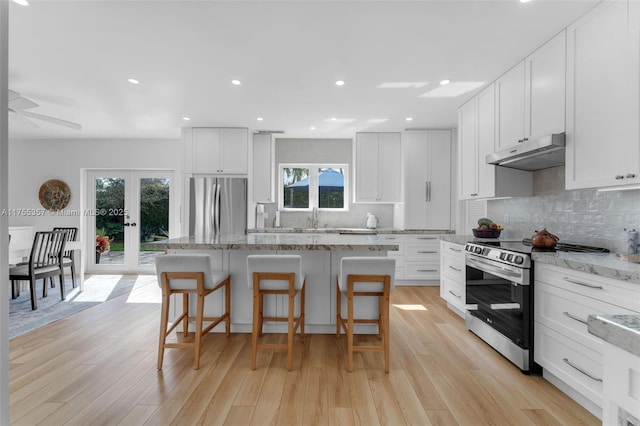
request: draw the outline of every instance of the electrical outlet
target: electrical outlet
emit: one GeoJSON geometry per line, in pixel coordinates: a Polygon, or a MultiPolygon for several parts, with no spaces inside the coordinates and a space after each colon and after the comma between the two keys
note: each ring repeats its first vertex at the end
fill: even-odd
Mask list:
{"type": "Polygon", "coordinates": [[[509,224],[510,222],[510,217],[509,213],[505,213],[504,215],[503,222],[505,224],[509,224]]]}

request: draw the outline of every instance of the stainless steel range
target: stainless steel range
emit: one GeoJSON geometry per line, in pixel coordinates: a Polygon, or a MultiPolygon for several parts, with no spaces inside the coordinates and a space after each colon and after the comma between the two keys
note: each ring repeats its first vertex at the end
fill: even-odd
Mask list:
{"type": "MultiPolygon", "coordinates": [[[[467,310],[465,316],[466,327],[485,341],[527,374],[540,371],[540,367],[533,360],[533,309],[534,297],[533,286],[534,280],[531,253],[538,250],[532,247],[529,239],[521,241],[475,241],[466,244],[466,298],[467,310]]],[[[557,244],[556,251],[605,252],[609,250],[599,248],[572,244],[557,244]]]]}

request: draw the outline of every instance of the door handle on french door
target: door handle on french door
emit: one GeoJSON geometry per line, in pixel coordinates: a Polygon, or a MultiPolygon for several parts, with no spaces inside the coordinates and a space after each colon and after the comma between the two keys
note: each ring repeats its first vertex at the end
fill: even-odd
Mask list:
{"type": "Polygon", "coordinates": [[[134,222],[135,223],[131,223],[131,226],[134,227],[138,225],[134,222]]]}
{"type": "Polygon", "coordinates": [[[130,223],[125,223],[122,225],[126,226],[130,226],[130,223]]]}

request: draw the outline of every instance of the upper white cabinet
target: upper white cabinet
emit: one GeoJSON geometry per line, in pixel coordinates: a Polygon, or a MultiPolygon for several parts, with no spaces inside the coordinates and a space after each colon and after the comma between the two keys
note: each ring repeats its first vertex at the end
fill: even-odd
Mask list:
{"type": "Polygon", "coordinates": [[[495,128],[495,86],[492,84],[458,109],[458,129],[459,147],[458,151],[459,199],[476,199],[515,196],[532,196],[532,173],[518,170],[486,164],[486,156],[494,152],[495,128]]]}
{"type": "Polygon", "coordinates": [[[495,82],[496,106],[496,127],[495,150],[499,151],[529,139],[565,131],[565,76],[566,36],[564,30],[502,76],[495,82]]]}
{"type": "Polygon", "coordinates": [[[497,134],[496,133],[495,150],[499,151],[523,141],[524,137],[525,75],[524,60],[495,81],[495,95],[497,99],[497,108],[495,117],[497,134]]]}
{"type": "Polygon", "coordinates": [[[619,186],[640,183],[640,127],[638,123],[640,114],[640,3],[636,1],[605,1],[567,29],[567,123],[566,146],[566,189],[619,186]]]}
{"type": "Polygon", "coordinates": [[[355,202],[399,202],[401,197],[401,133],[373,133],[363,132],[356,134],[354,142],[355,174],[355,202]]]}
{"type": "Polygon", "coordinates": [[[405,196],[405,228],[410,229],[432,229],[447,230],[451,228],[451,140],[452,136],[450,130],[411,130],[404,133],[405,196]]]}
{"type": "Polygon", "coordinates": [[[239,174],[246,175],[248,171],[248,129],[244,128],[194,128],[189,132],[185,132],[185,140],[186,158],[191,158],[192,173],[223,174],[239,174]]]}
{"type": "Polygon", "coordinates": [[[253,201],[260,203],[271,203],[275,202],[274,191],[275,149],[275,143],[271,134],[253,134],[253,172],[252,176],[253,190],[253,201]]]}

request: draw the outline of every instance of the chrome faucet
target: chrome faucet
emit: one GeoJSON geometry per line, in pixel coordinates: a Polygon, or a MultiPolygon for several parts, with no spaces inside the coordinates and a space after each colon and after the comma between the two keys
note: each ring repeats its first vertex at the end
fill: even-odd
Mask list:
{"type": "Polygon", "coordinates": [[[318,211],[317,207],[313,207],[312,212],[312,227],[313,229],[317,229],[319,223],[318,216],[318,211]]]}

